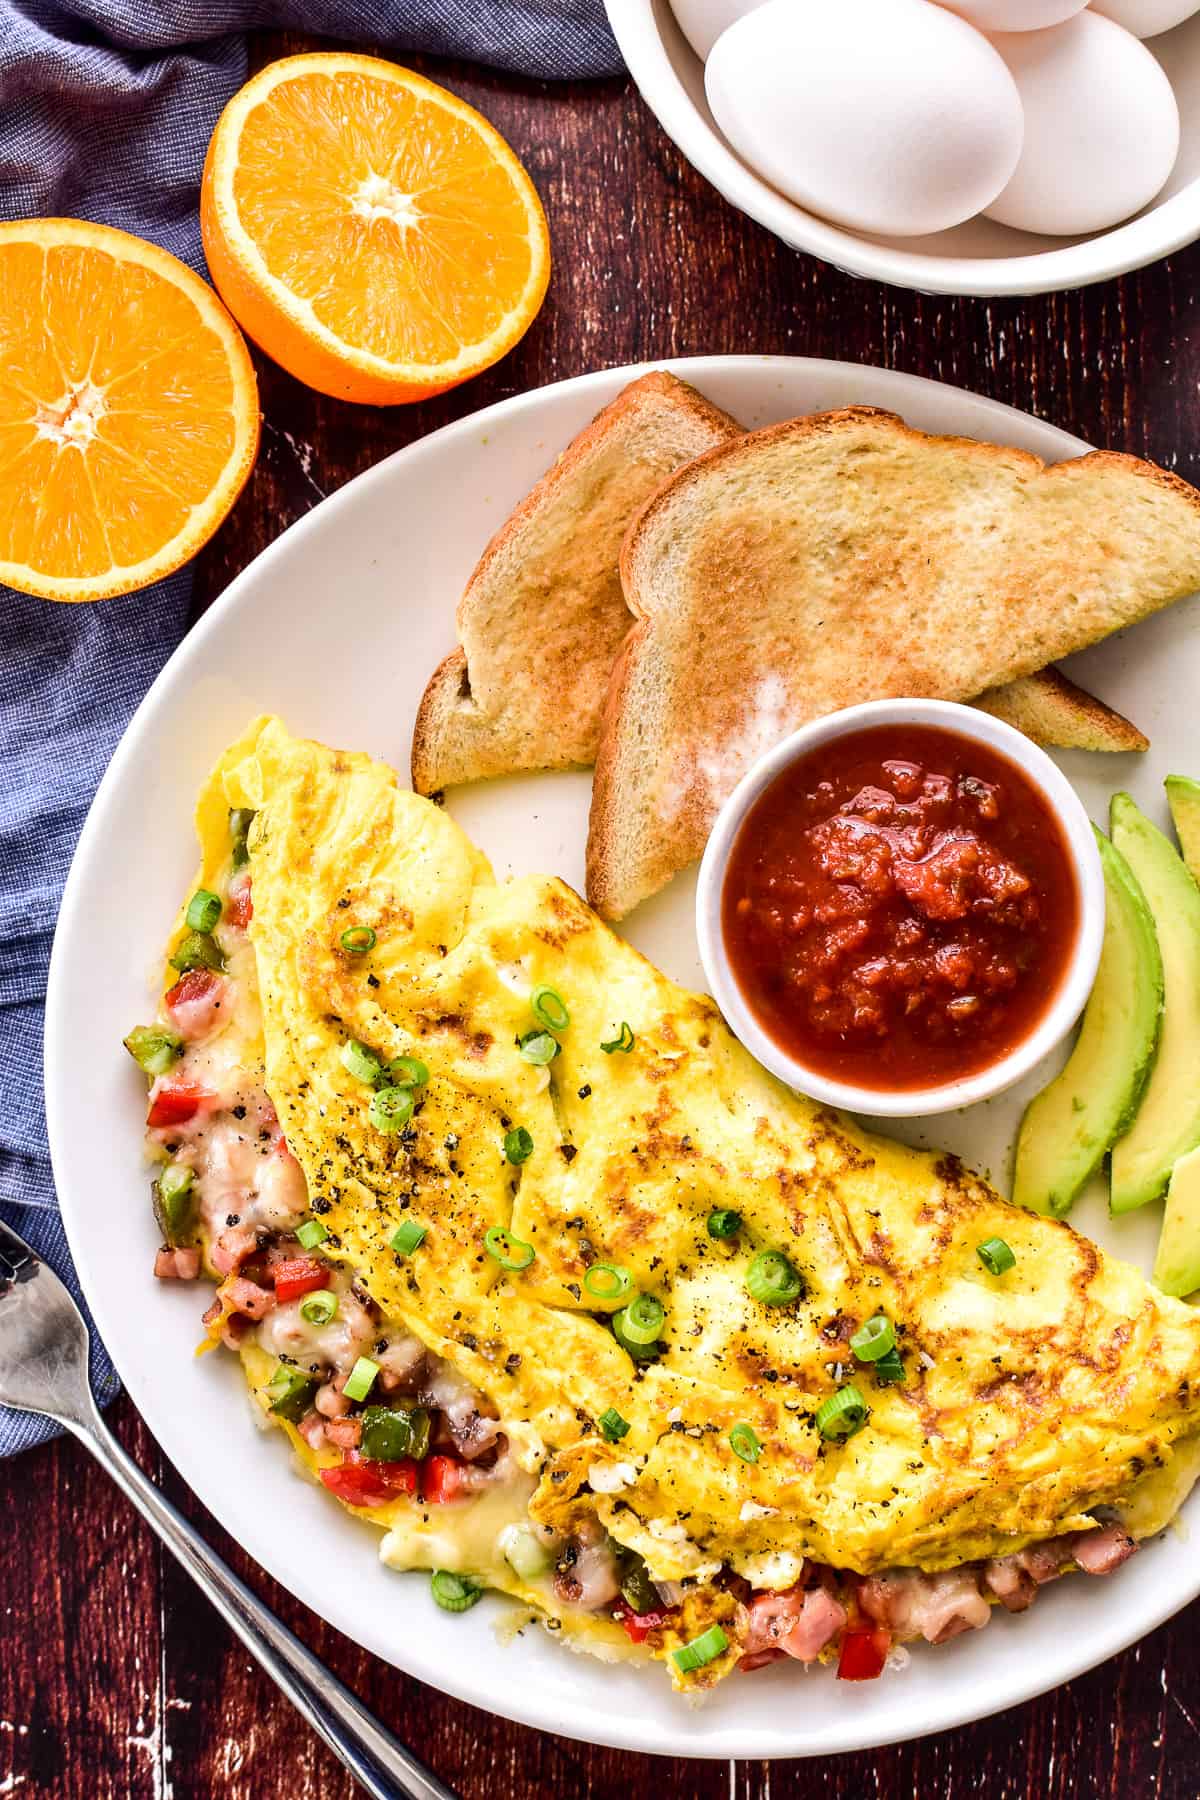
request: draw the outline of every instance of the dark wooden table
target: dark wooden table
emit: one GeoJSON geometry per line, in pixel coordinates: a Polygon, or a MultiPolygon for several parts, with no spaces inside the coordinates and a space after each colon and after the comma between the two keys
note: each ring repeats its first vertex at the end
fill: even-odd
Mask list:
{"type": "MultiPolygon", "coordinates": [[[[413,409],[354,410],[307,391],[260,357],[264,431],[259,463],[241,502],[196,569],[199,611],[269,542],[329,490],[432,428],[507,395],[597,367],[678,354],[755,351],[845,358],[932,375],[1036,412],[1099,444],[1146,454],[1194,480],[1200,478],[1199,344],[1200,250],[1083,294],[993,303],[924,297],[856,282],[791,251],[729,208],[686,165],[624,81],[566,90],[437,63],[427,70],[489,114],[527,162],[546,204],[557,264],[546,307],[521,346],[485,378],[413,409]]],[[[80,1450],[58,1442],[1,1467],[0,1795],[23,1800],[351,1800],[353,1787],[80,1450]]],[[[131,1406],[121,1399],[110,1414],[121,1440],[287,1621],[466,1799],[656,1795],[662,1800],[756,1800],[795,1794],[818,1800],[968,1800],[1195,1800],[1200,1793],[1200,1609],[1192,1607],[1140,1645],[1057,1693],[985,1723],[897,1748],[817,1762],[782,1764],[653,1761],[532,1733],[445,1698],[358,1650],[260,1573],[214,1525],[167,1464],[131,1406]]],[[[276,37],[259,44],[260,60],[303,45],[276,37]]]]}

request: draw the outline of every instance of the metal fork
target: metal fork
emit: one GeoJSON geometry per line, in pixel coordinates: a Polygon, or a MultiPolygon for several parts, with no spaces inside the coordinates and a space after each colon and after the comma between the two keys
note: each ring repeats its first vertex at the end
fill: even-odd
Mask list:
{"type": "Polygon", "coordinates": [[[238,1638],[373,1800],[459,1800],[455,1795],[402,1746],[236,1576],[125,1453],[103,1423],[88,1384],[88,1333],[80,1312],[62,1282],[23,1240],[0,1221],[0,1403],[19,1410],[48,1415],[72,1432],[104,1468],[191,1575],[238,1638]]]}

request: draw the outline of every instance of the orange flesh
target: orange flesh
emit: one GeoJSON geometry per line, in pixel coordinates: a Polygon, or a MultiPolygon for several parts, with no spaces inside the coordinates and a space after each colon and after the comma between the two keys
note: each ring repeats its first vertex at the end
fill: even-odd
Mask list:
{"type": "Polygon", "coordinates": [[[95,583],[98,591],[120,593],[168,571],[143,566],[182,535],[191,533],[171,567],[200,546],[232,503],[253,455],[252,440],[233,479],[229,468],[253,407],[253,374],[247,359],[241,368],[187,293],[155,270],[121,256],[122,235],[83,225],[57,243],[0,236],[0,556],[6,580],[55,598],[98,598],[88,591],[54,595],[54,582],[95,583]],[[112,249],[78,241],[84,234],[115,242],[112,249]]]}

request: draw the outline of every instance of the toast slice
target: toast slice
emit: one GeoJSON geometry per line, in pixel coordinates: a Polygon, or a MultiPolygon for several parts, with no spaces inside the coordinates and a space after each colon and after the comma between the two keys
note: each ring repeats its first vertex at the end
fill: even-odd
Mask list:
{"type": "Polygon", "coordinates": [[[589,899],[610,920],[621,917],[701,853],[717,809],[757,754],[805,721],[862,700],[906,694],[970,701],[1130,624],[1200,587],[1200,494],[1177,477],[1132,457],[1102,451],[1050,467],[1028,453],[958,438],[928,437],[877,409],[852,408],[756,431],[704,455],[669,479],[635,519],[622,551],[622,585],[637,622],[625,641],[607,694],[593,792],[587,864],[589,899]]]}
{"type": "Polygon", "coordinates": [[[685,383],[661,370],[632,382],[568,447],[488,545],[463,594],[456,616],[460,643],[434,672],[418,710],[412,746],[412,780],[415,791],[429,795],[451,784],[523,770],[560,768],[594,761],[605,692],[616,656],[631,621],[622,593],[618,567],[621,543],[634,513],[677,466],[740,433],[737,423],[685,383]]]}
{"type": "Polygon", "coordinates": [[[1150,741],[1136,725],[1051,667],[1028,676],[1021,677],[976,697],[971,703],[1014,727],[1043,747],[1113,752],[1146,752],[1150,741]]]}
{"type": "MultiPolygon", "coordinates": [[[[672,375],[657,371],[629,385],[570,446],[488,546],[459,604],[458,623],[462,641],[440,664],[429,682],[416,719],[412,753],[412,786],[425,795],[456,783],[532,769],[550,769],[594,762],[607,684],[619,646],[632,622],[618,579],[619,548],[628,524],[658,484],[686,459],[740,433],[741,427],[672,375]]],[[[1147,746],[1134,726],[1049,670],[987,696],[986,706],[1044,745],[1117,751],[1147,746]]]]}

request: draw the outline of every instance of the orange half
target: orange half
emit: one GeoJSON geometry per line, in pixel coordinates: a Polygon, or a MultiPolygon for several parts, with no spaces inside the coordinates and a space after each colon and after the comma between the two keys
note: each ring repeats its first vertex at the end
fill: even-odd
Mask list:
{"type": "Polygon", "coordinates": [[[246,346],[236,326],[206,283],[168,252],[121,231],[80,220],[46,219],[0,224],[0,582],[50,599],[86,602],[125,593],[163,577],[195,554],[227,514],[253,465],[259,430],[256,379],[246,346]]]}
{"type": "Polygon", "coordinates": [[[416,400],[447,389],[492,365],[519,340],[541,307],[550,274],[549,241],[542,207],[527,173],[505,140],[478,112],[438,85],[379,58],[337,53],[295,56],[272,64],[252,79],[226,107],[211,141],[202,184],[201,221],[210,272],[226,304],[251,338],[293,375],[321,392],[355,401],[384,404],[416,400]]]}

